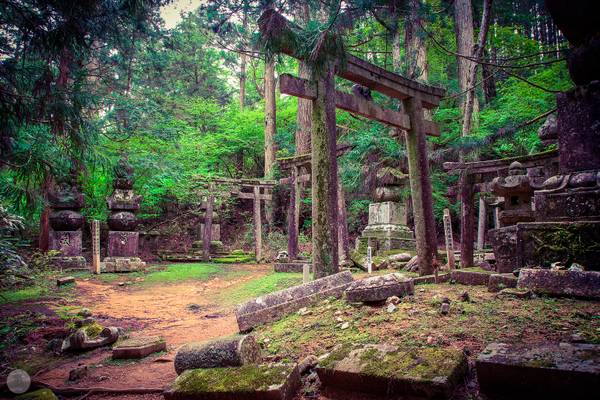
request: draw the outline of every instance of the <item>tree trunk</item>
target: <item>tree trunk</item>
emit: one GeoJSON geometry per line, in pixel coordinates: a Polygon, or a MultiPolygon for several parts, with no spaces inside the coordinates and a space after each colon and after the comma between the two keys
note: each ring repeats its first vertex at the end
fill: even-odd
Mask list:
{"type": "Polygon", "coordinates": [[[291,176],[292,180],[290,187],[290,195],[288,213],[288,259],[293,260],[297,259],[298,249],[298,229],[296,217],[296,209],[298,190],[298,181],[297,168],[293,167],[291,176]]]}
{"type": "Polygon", "coordinates": [[[254,186],[254,198],[253,202],[254,214],[254,222],[255,244],[255,258],[257,263],[260,263],[262,259],[262,224],[261,211],[260,186],[254,186]]]}
{"type": "MultiPolygon", "coordinates": [[[[243,45],[241,48],[242,52],[240,55],[240,66],[239,89],[239,93],[240,109],[243,110],[245,106],[246,89],[247,71],[247,56],[244,52],[245,48],[243,45]]],[[[247,27],[247,13],[244,9],[243,15],[243,19],[242,23],[244,32],[245,34],[247,27]]]]}
{"type": "Polygon", "coordinates": [[[207,203],[204,221],[203,242],[203,261],[210,261],[210,246],[212,238],[212,220],[213,216],[214,192],[214,184],[210,183],[208,189],[207,203]]]}
{"type": "Polygon", "coordinates": [[[334,274],[339,271],[337,241],[338,232],[337,219],[337,170],[336,137],[335,104],[335,87],[333,66],[329,66],[321,75],[314,74],[312,79],[317,87],[317,97],[312,102],[312,134],[311,139],[312,161],[312,218],[313,270],[315,278],[319,278],[334,274]]]}
{"type": "MultiPolygon", "coordinates": [[[[473,18],[471,0],[454,0],[454,6],[455,28],[457,48],[457,53],[465,56],[469,56],[473,55],[474,41],[473,18]]],[[[474,62],[459,56],[457,60],[458,69],[457,73],[460,92],[464,93],[468,88],[470,66],[473,66],[474,62]]],[[[466,101],[463,95],[460,106],[464,116],[464,106],[466,101]]]]}
{"type": "Polygon", "coordinates": [[[275,160],[275,143],[274,139],[276,131],[276,94],[275,71],[275,60],[274,59],[266,60],[265,69],[265,128],[264,151],[265,156],[264,171],[264,178],[271,178],[275,160]]]}
{"type": "Polygon", "coordinates": [[[339,226],[338,235],[338,248],[339,260],[343,261],[349,259],[349,245],[348,230],[347,221],[346,206],[344,192],[342,183],[338,175],[338,215],[339,221],[338,228],[339,226]]]}
{"type": "Polygon", "coordinates": [[[405,23],[405,51],[407,62],[407,76],[411,79],[415,79],[421,81],[427,81],[428,77],[428,68],[425,42],[423,32],[421,32],[420,26],[423,22],[420,17],[421,7],[421,0],[408,0],[409,11],[405,23]]]}

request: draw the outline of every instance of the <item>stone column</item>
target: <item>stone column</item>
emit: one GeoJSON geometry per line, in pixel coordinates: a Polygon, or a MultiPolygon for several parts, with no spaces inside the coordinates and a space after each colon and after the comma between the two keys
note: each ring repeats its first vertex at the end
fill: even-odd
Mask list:
{"type": "Polygon", "coordinates": [[[51,229],[49,233],[49,249],[59,251],[58,256],[52,258],[53,264],[62,269],[86,269],[86,261],[82,254],[82,227],[85,220],[79,211],[84,205],[83,195],[80,191],[77,184],[77,173],[73,170],[69,175],[58,182],[48,195],[51,210],[49,220],[51,229]]]}
{"type": "Polygon", "coordinates": [[[484,196],[480,192],[479,205],[478,222],[477,245],[477,250],[482,251],[485,245],[485,239],[487,219],[487,207],[484,196]]]}
{"type": "Polygon", "coordinates": [[[140,208],[141,196],[133,194],[133,168],[129,165],[127,157],[123,156],[118,164],[114,169],[115,177],[113,194],[107,198],[108,207],[111,211],[108,221],[109,228],[107,257],[104,261],[106,272],[126,272],[138,270],[146,265],[138,256],[139,234],[136,230],[137,225],[137,219],[134,213],[140,208]]]}

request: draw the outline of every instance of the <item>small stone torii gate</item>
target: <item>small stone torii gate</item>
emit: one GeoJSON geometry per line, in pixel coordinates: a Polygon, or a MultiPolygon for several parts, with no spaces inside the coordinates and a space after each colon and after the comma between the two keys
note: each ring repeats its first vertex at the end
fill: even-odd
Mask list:
{"type": "Polygon", "coordinates": [[[233,186],[228,194],[237,198],[253,200],[254,229],[255,237],[255,257],[258,263],[262,258],[262,228],[261,201],[266,201],[270,202],[272,199],[272,190],[276,182],[271,180],[257,179],[242,179],[214,178],[207,185],[208,190],[203,239],[203,248],[204,258],[208,257],[210,249],[213,212],[213,208],[215,197],[215,184],[233,186]]]}
{"type": "MultiPolygon", "coordinates": [[[[416,236],[417,251],[420,261],[419,269],[421,274],[433,273],[433,261],[437,254],[436,237],[425,135],[439,135],[439,130],[433,122],[425,119],[423,110],[437,107],[444,93],[443,89],[422,84],[386,70],[347,53],[343,63],[324,65],[321,72],[313,71],[311,80],[305,80],[286,75],[280,76],[280,92],[312,100],[311,165],[312,172],[313,268],[316,278],[338,272],[337,229],[337,186],[336,131],[335,108],[339,108],[386,124],[405,131],[416,236]],[[403,102],[406,113],[383,108],[365,98],[335,90],[334,74],[403,102]]],[[[300,43],[296,31],[300,30],[278,12],[271,8],[264,11],[258,22],[262,37],[280,52],[299,59],[303,57],[300,51],[289,43],[300,43]]]]}

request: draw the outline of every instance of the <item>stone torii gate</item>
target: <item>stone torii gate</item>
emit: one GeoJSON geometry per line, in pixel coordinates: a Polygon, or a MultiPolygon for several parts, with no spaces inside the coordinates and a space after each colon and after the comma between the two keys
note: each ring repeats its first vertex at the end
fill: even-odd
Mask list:
{"type": "MultiPolygon", "coordinates": [[[[311,182],[311,173],[301,174],[301,170],[311,170],[311,154],[301,154],[296,156],[281,158],[277,159],[281,170],[290,170],[290,176],[279,180],[279,184],[290,185],[290,201],[288,211],[288,257],[292,260],[296,259],[298,252],[299,219],[300,213],[301,191],[301,184],[311,182]]],[[[348,253],[349,249],[342,247],[347,243],[348,237],[346,212],[341,183],[338,182],[338,209],[339,225],[338,234],[342,239],[338,238],[338,255],[348,253]]],[[[341,156],[354,147],[344,143],[337,145],[337,157],[341,156]]]]}
{"type": "MultiPolygon", "coordinates": [[[[433,261],[437,253],[435,223],[433,215],[432,195],[425,135],[440,135],[434,123],[425,119],[423,110],[435,108],[444,94],[443,89],[422,84],[386,70],[346,53],[344,63],[322,65],[321,72],[313,71],[310,81],[284,75],[280,77],[280,89],[282,93],[313,100],[312,114],[313,126],[311,135],[313,223],[313,269],[318,277],[338,272],[337,233],[337,172],[335,107],[405,130],[416,237],[417,251],[420,261],[419,269],[421,274],[433,273],[433,261]],[[402,101],[406,113],[385,109],[364,98],[335,90],[334,74],[388,96],[402,101]]],[[[267,9],[258,20],[261,34],[277,51],[299,59],[303,57],[300,51],[289,44],[299,42],[296,31],[300,30],[275,10],[267,9]]]]}

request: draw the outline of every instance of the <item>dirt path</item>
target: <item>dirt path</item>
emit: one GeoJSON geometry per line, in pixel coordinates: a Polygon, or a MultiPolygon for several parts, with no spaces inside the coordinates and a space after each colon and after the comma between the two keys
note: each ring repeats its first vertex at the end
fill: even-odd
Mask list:
{"type": "Polygon", "coordinates": [[[167,353],[156,356],[150,356],[140,361],[115,363],[110,357],[110,349],[99,349],[89,353],[84,357],[61,365],[40,375],[39,380],[57,386],[128,388],[141,387],[164,387],[176,377],[172,361],[178,347],[184,343],[207,340],[237,332],[237,325],[233,311],[235,306],[219,304],[225,291],[266,275],[270,270],[270,266],[229,266],[234,271],[243,269],[250,272],[242,276],[226,277],[216,277],[206,281],[187,281],[178,283],[135,286],[120,286],[115,283],[110,284],[93,281],[77,281],[79,303],[93,311],[94,317],[104,326],[119,326],[131,331],[130,337],[150,336],[159,335],[166,339],[168,347],[167,353]],[[76,384],[67,383],[70,370],[82,364],[88,366],[88,376],[76,384]]]}

